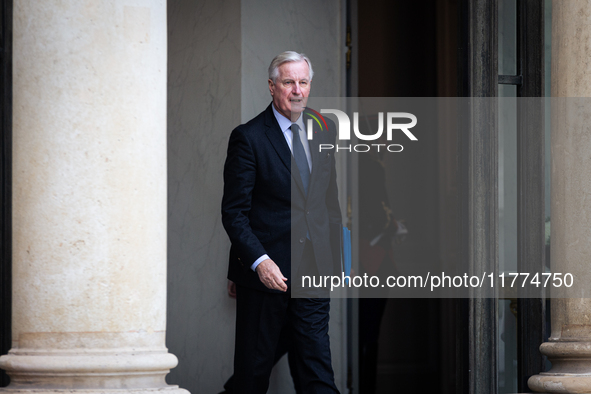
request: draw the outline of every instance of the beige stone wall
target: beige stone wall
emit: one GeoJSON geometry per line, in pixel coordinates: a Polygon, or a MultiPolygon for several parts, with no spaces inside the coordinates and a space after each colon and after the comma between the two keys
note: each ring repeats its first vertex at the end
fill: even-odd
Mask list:
{"type": "Polygon", "coordinates": [[[233,371],[234,329],[235,301],[228,297],[226,276],[229,250],[229,240],[221,224],[222,173],[230,131],[240,123],[240,0],[218,1],[171,0],[168,4],[169,45],[168,98],[168,200],[168,286],[169,290],[167,347],[179,356],[179,366],[169,375],[169,381],[178,383],[195,393],[218,393],[233,371]]]}
{"type": "Polygon", "coordinates": [[[267,85],[260,82],[268,79],[268,67],[272,59],[281,52],[291,50],[306,54],[313,63],[314,77],[311,86],[311,96],[320,97],[339,97],[345,94],[344,55],[343,50],[345,33],[344,22],[344,2],[337,0],[319,2],[312,0],[307,0],[278,2],[273,0],[241,0],[242,60],[242,73],[241,110],[242,122],[246,122],[262,111],[271,100],[267,85]]]}
{"type": "Polygon", "coordinates": [[[559,0],[553,0],[552,5],[552,56],[551,85],[552,97],[591,97],[591,67],[587,60],[591,50],[591,32],[589,28],[591,21],[591,2],[587,0],[573,0],[569,1],[559,0]]]}

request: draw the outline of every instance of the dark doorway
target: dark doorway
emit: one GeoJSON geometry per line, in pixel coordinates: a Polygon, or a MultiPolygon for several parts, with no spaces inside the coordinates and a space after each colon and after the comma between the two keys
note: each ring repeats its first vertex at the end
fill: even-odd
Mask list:
{"type": "MultiPolygon", "coordinates": [[[[457,32],[458,6],[455,0],[428,0],[420,2],[394,2],[386,0],[370,0],[358,3],[358,93],[360,97],[452,97],[457,95],[457,32]]],[[[388,393],[395,387],[397,391],[408,393],[438,392],[443,393],[464,392],[467,370],[462,366],[465,360],[461,333],[465,326],[466,309],[461,300],[417,299],[388,299],[384,308],[379,332],[375,394],[388,393]]],[[[403,264],[412,264],[413,259],[429,259],[433,261],[458,258],[458,240],[453,230],[457,225],[457,137],[454,130],[440,133],[428,143],[424,144],[420,155],[384,159],[388,197],[395,219],[404,219],[409,231],[407,239],[394,247],[394,260],[403,264]]],[[[367,393],[366,372],[360,370],[360,393],[367,393]]],[[[360,365],[366,364],[363,346],[360,345],[360,365]]]]}
{"type": "MultiPolygon", "coordinates": [[[[11,346],[11,218],[11,123],[12,113],[11,109],[12,87],[12,0],[1,0],[0,5],[0,103],[0,147],[1,151],[0,166],[0,292],[0,355],[8,353],[11,346]]],[[[0,387],[8,386],[9,380],[4,371],[0,371],[0,387]]]]}

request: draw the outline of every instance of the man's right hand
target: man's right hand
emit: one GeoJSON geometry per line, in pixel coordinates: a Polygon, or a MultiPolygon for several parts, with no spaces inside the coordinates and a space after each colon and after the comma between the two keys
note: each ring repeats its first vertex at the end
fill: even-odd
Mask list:
{"type": "Polygon", "coordinates": [[[256,268],[259,278],[264,285],[268,288],[278,290],[285,292],[287,291],[287,287],[286,283],[287,279],[282,274],[278,266],[270,259],[266,259],[261,262],[256,268]]]}

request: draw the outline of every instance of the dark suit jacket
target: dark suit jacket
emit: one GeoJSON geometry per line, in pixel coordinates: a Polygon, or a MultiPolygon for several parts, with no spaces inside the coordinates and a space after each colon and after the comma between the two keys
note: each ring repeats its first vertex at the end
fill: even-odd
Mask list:
{"type": "Polygon", "coordinates": [[[266,253],[276,263],[291,286],[292,263],[296,272],[302,256],[306,236],[309,231],[320,275],[331,275],[340,270],[340,246],[341,218],[336,181],[334,150],[319,152],[319,144],[335,144],[336,130],[333,123],[329,123],[329,130],[315,129],[314,139],[309,141],[312,158],[312,170],[308,193],[305,197],[302,182],[291,152],[272,110],[271,104],[267,109],[246,124],[239,126],[231,133],[224,170],[224,192],[222,204],[222,222],[232,242],[228,278],[238,284],[260,290],[271,291],[260,282],[257,273],[250,268],[256,259],[266,253]]]}

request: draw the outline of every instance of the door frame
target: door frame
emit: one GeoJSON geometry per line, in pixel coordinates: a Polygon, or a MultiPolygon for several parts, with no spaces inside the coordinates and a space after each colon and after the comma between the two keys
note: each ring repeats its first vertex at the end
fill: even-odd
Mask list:
{"type": "MultiPolygon", "coordinates": [[[[12,37],[12,0],[2,0],[0,7],[0,84],[0,148],[2,152],[0,162],[0,267],[0,354],[6,354],[11,348],[12,275],[12,265],[11,258],[12,240],[11,233],[12,229],[11,202],[12,142],[12,37]]],[[[0,370],[0,387],[5,387],[9,382],[8,377],[4,371],[0,370]]]]}
{"type": "MultiPolygon", "coordinates": [[[[537,0],[516,0],[517,27],[517,75],[498,75],[498,0],[460,0],[460,27],[458,60],[459,70],[459,95],[465,97],[498,97],[498,84],[517,85],[517,97],[544,97],[544,2],[537,0]]],[[[493,106],[473,105],[470,111],[459,116],[464,123],[459,145],[460,172],[462,187],[460,201],[461,232],[462,258],[473,272],[498,272],[498,147],[497,108],[493,106]]],[[[519,105],[528,105],[517,112],[528,115],[518,117],[517,130],[517,268],[519,272],[544,272],[544,141],[543,100],[521,100],[519,105]]],[[[468,390],[470,394],[482,392],[497,393],[497,377],[498,299],[480,298],[476,294],[468,302],[468,390]]],[[[518,392],[530,392],[526,382],[529,377],[544,371],[545,360],[537,348],[545,339],[546,302],[541,294],[518,299],[518,392]]]]}

